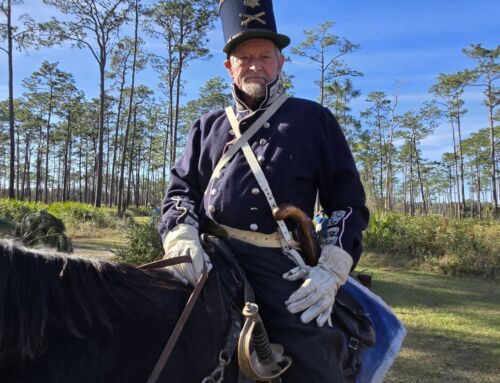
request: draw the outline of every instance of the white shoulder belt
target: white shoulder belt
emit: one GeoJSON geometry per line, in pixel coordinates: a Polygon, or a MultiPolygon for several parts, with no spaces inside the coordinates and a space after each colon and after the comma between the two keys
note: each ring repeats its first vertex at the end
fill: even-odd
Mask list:
{"type": "MultiPolygon", "coordinates": [[[[218,174],[215,173],[220,171],[224,165],[236,152],[241,147],[249,165],[272,210],[278,207],[271,190],[268,182],[248,142],[249,138],[270,118],[287,99],[287,95],[283,94],[241,135],[238,121],[232,107],[227,107],[225,110],[232,128],[236,136],[237,140],[221,159],[215,169],[212,178],[218,174]],[[225,159],[227,154],[229,158],[225,159]],[[226,161],[221,165],[224,159],[226,161]]],[[[278,227],[278,231],[283,252],[299,266],[304,266],[304,261],[296,249],[292,248],[293,239],[283,220],[276,220],[278,227]]]]}

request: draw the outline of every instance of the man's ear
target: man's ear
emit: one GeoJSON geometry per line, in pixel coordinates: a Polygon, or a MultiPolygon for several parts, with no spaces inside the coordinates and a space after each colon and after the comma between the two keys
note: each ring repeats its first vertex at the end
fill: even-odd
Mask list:
{"type": "Polygon", "coordinates": [[[225,68],[228,70],[229,76],[230,76],[232,80],[233,78],[233,77],[231,69],[231,65],[230,58],[229,58],[225,60],[224,63],[225,68]]]}
{"type": "Polygon", "coordinates": [[[278,71],[280,72],[282,71],[285,59],[285,56],[282,54],[280,54],[279,57],[280,70],[278,71]]]}

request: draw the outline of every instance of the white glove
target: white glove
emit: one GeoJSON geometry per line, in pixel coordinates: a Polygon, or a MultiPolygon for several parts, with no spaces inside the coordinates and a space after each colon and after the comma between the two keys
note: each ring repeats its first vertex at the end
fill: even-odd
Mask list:
{"type": "Polygon", "coordinates": [[[179,224],[168,233],[164,241],[163,246],[165,253],[164,259],[167,259],[180,256],[190,256],[193,263],[183,263],[167,267],[171,271],[177,279],[186,284],[190,284],[194,286],[202,273],[204,261],[207,267],[207,271],[210,271],[212,266],[208,256],[204,251],[201,245],[198,231],[194,226],[187,224],[179,224]]]}
{"type": "Polygon", "coordinates": [[[346,281],[353,263],[352,257],[344,250],[339,247],[331,245],[327,245],[322,248],[321,255],[318,261],[318,265],[314,267],[307,266],[303,267],[295,267],[283,275],[283,278],[290,281],[295,281],[301,279],[305,279],[301,287],[294,292],[285,303],[288,310],[292,313],[296,313],[304,311],[300,318],[303,323],[307,323],[316,318],[317,326],[321,328],[330,317],[338,288],[343,285],[346,281]]]}

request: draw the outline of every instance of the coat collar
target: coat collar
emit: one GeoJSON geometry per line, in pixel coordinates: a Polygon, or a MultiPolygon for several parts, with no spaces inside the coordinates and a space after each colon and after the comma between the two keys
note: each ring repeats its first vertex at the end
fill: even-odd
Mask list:
{"type": "Polygon", "coordinates": [[[282,85],[280,75],[276,79],[266,84],[266,94],[264,98],[258,106],[252,109],[243,101],[243,97],[242,92],[236,84],[232,84],[232,95],[234,100],[236,104],[236,110],[239,121],[240,120],[249,116],[260,110],[264,110],[268,108],[284,91],[282,85]]]}

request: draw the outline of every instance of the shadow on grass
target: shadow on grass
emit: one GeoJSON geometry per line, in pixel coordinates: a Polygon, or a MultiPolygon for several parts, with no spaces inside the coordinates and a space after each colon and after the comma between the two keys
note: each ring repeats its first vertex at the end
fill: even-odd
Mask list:
{"type": "Polygon", "coordinates": [[[384,382],[451,382],[455,383],[484,382],[500,382],[500,368],[498,362],[498,342],[491,339],[487,340],[470,341],[462,340],[449,336],[440,335],[426,329],[408,327],[408,334],[402,351],[384,382]]]}
{"type": "Polygon", "coordinates": [[[383,271],[374,273],[373,284],[373,290],[384,297],[391,305],[402,306],[409,306],[422,305],[428,307],[441,307],[459,305],[490,305],[496,309],[500,300],[500,281],[469,277],[459,277],[408,271],[399,271],[391,272],[383,271]]]}
{"type": "Polygon", "coordinates": [[[394,310],[407,327],[408,334],[401,352],[385,382],[500,382],[500,303],[500,281],[468,277],[458,277],[409,271],[399,271],[378,269],[374,274],[373,290],[382,297],[394,310]]]}

